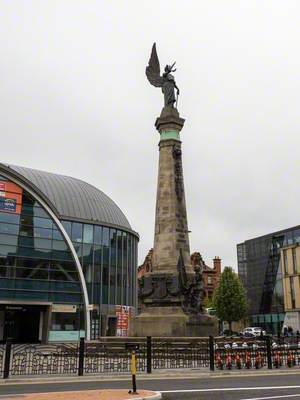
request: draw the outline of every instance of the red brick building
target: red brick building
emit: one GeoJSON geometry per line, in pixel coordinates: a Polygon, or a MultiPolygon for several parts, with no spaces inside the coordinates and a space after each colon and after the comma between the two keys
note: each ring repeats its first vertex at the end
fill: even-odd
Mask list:
{"type": "Polygon", "coordinates": [[[147,273],[152,271],[152,261],[153,253],[153,249],[154,248],[150,249],[146,257],[145,258],[144,263],[138,267],[137,278],[139,279],[147,273]]]}
{"type": "Polygon", "coordinates": [[[204,300],[207,299],[212,299],[212,298],[214,291],[218,286],[220,281],[221,275],[221,260],[217,255],[213,260],[213,267],[209,267],[204,262],[204,266],[202,274],[203,284],[204,296],[204,300]]]}
{"type": "MultiPolygon", "coordinates": [[[[221,273],[221,260],[217,255],[213,260],[213,268],[206,265],[201,256],[197,251],[191,255],[191,262],[193,266],[198,265],[201,261],[202,267],[202,275],[203,283],[204,299],[211,299],[214,291],[218,285],[220,281],[221,273]]],[[[138,267],[138,271],[137,275],[138,279],[147,273],[152,271],[152,263],[153,249],[150,249],[145,259],[143,264],[138,267]]]]}

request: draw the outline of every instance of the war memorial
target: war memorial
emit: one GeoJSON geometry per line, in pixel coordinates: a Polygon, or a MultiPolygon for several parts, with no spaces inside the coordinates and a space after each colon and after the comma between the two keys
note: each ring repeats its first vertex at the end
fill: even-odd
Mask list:
{"type": "MultiPolygon", "coordinates": [[[[296,359],[299,366],[299,337],[291,338],[287,344],[278,337],[277,344],[271,336],[249,337],[217,337],[217,319],[205,313],[203,307],[203,270],[205,265],[199,253],[190,254],[186,205],[183,177],[182,154],[180,135],[185,122],[178,112],[175,91],[179,92],[173,76],[174,65],[165,67],[165,71],[161,77],[155,43],[145,72],[151,84],[162,89],[164,96],[164,106],[154,125],[160,134],[159,149],[159,164],[152,268],[140,277],[139,294],[140,313],[131,318],[129,336],[125,334],[120,337],[110,334],[96,338],[89,335],[89,317],[96,317],[88,302],[89,291],[86,290],[86,316],[84,321],[86,325],[86,334],[68,341],[70,336],[59,337],[52,341],[46,338],[26,340],[11,336],[4,342],[0,343],[0,375],[3,379],[44,375],[58,375],[76,376],[116,373],[132,373],[132,383],[136,374],[141,372],[150,374],[156,371],[180,369],[195,369],[203,372],[226,369],[275,368],[296,366],[296,359]]],[[[34,191],[28,179],[22,179],[20,167],[0,165],[3,176],[2,188],[20,198],[23,190],[23,202],[2,201],[4,205],[14,211],[11,215],[17,220],[16,211],[27,211],[27,221],[39,212],[39,217],[33,220],[40,225],[26,229],[39,228],[36,232],[44,232],[57,240],[60,229],[71,250],[73,245],[68,235],[68,225],[73,240],[97,245],[101,238],[103,245],[108,247],[108,238],[114,239],[116,231],[110,222],[110,228],[96,224],[92,232],[89,224],[82,226],[76,221],[61,221],[49,205],[50,200],[39,191],[34,191]],[[45,227],[46,213],[53,218],[50,229],[45,227]],[[19,181],[20,189],[15,188],[19,181]]],[[[120,213],[115,212],[116,222],[120,230],[120,221],[124,221],[124,232],[117,234],[121,243],[131,243],[131,255],[135,255],[133,239],[138,238],[126,225],[126,218],[120,213]]],[[[66,192],[68,181],[70,198],[81,188],[91,188],[81,181],[77,187],[70,177],[55,177],[55,182],[62,182],[66,192]]],[[[136,268],[129,268],[124,293],[135,302],[135,278],[136,268]],[[128,287],[128,281],[134,284],[128,287]]],[[[70,308],[70,304],[65,304],[63,309],[52,307],[53,314],[60,312],[62,321],[70,308]]],[[[24,313],[23,320],[31,321],[25,311],[13,307],[19,304],[11,302],[9,311],[24,313]]],[[[118,210],[111,199],[105,198],[110,210],[118,210]]],[[[100,201],[105,195],[94,191],[90,195],[95,199],[97,193],[100,201]]],[[[54,192],[48,191],[48,196],[64,192],[58,189],[54,192]]],[[[30,175],[32,182],[37,173],[30,169],[30,175]]],[[[17,230],[12,222],[2,225],[17,230]]],[[[113,286],[108,292],[118,295],[113,286]]],[[[49,319],[40,314],[40,321],[49,319]]],[[[42,180],[40,171],[36,183],[42,180]]],[[[128,255],[128,248],[123,246],[123,251],[128,255]]],[[[106,254],[113,254],[113,250],[107,249],[106,254]]],[[[39,323],[40,331],[44,333],[43,326],[39,323]]],[[[81,266],[78,259],[78,271],[81,272],[81,266]]],[[[64,283],[65,296],[69,294],[64,283]]],[[[21,232],[29,232],[22,226],[21,232]]],[[[12,235],[12,231],[8,231],[6,236],[12,235]]],[[[81,283],[85,287],[84,275],[81,283]]],[[[136,266],[131,257],[132,267],[136,266]]],[[[57,205],[64,203],[57,200],[57,205]]]]}
{"type": "Polygon", "coordinates": [[[161,87],[164,97],[164,107],[155,122],[155,126],[160,135],[159,148],[159,160],[153,255],[153,266],[152,271],[145,274],[141,279],[139,286],[139,297],[141,304],[141,313],[132,319],[130,327],[132,336],[205,336],[217,333],[217,319],[204,313],[201,303],[202,291],[202,279],[201,262],[193,268],[190,259],[190,248],[183,174],[181,141],[180,133],[184,125],[185,119],[181,118],[177,109],[177,102],[179,91],[172,73],[176,71],[173,65],[165,67],[164,73],[160,76],[160,65],[156,49],[156,45],[154,42],[146,74],[149,81],[154,87],[161,87]]]}

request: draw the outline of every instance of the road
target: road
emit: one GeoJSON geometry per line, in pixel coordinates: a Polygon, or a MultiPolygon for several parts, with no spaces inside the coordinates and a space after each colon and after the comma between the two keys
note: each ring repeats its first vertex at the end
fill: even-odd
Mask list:
{"type": "MultiPolygon", "coordinates": [[[[281,374],[274,375],[229,377],[215,377],[195,379],[171,378],[163,379],[159,377],[155,378],[138,380],[138,387],[153,390],[160,390],[163,394],[163,400],[267,400],[275,399],[300,400],[300,374],[281,374]]],[[[18,384],[11,384],[8,382],[0,385],[0,399],[4,399],[4,395],[28,393],[37,393],[55,391],[82,390],[112,388],[130,388],[130,381],[126,380],[101,381],[97,380],[91,381],[77,381],[70,382],[59,382],[55,383],[51,382],[39,384],[18,384]]]]}

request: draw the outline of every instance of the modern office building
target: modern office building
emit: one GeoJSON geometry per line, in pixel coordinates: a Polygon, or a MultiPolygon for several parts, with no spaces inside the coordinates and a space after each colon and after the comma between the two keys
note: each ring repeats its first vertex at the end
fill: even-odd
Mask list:
{"type": "Polygon", "coordinates": [[[269,332],[277,333],[281,331],[285,321],[285,311],[283,285],[283,277],[281,265],[281,256],[283,248],[300,242],[300,225],[290,228],[245,241],[237,245],[238,273],[246,289],[249,307],[249,322],[251,326],[261,326],[269,332]]]}
{"type": "Polygon", "coordinates": [[[122,309],[135,311],[136,303],[136,279],[138,234],[134,232],[125,216],[116,204],[105,194],[91,185],[78,179],[22,167],[0,164],[0,342],[10,337],[19,342],[30,341],[77,340],[81,335],[92,340],[104,335],[116,335],[118,320],[116,311],[122,309]]]}

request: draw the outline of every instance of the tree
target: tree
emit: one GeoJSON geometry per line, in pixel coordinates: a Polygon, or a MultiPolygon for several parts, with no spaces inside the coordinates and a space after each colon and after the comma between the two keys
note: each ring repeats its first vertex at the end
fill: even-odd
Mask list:
{"type": "Polygon", "coordinates": [[[229,330],[232,331],[232,321],[238,321],[246,317],[247,311],[247,303],[245,290],[238,276],[231,267],[225,267],[221,275],[220,283],[214,294],[213,302],[217,317],[222,320],[228,322],[229,326],[229,330]]]}

